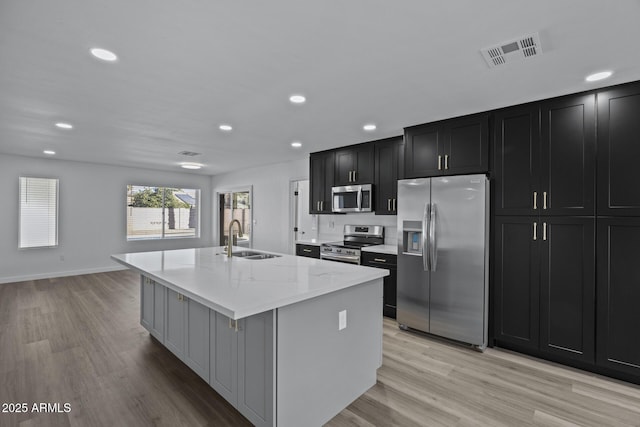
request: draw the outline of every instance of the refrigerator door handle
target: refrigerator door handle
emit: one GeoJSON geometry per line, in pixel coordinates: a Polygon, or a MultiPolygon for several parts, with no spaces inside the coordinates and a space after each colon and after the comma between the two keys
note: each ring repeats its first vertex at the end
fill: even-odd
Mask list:
{"type": "Polygon", "coordinates": [[[429,203],[425,203],[423,216],[422,223],[422,253],[423,267],[424,271],[430,271],[429,258],[429,241],[427,237],[430,207],[429,203]]]}
{"type": "Polygon", "coordinates": [[[437,241],[436,232],[437,210],[436,205],[434,202],[431,207],[429,226],[429,241],[430,263],[431,271],[436,271],[437,261],[437,241]]]}

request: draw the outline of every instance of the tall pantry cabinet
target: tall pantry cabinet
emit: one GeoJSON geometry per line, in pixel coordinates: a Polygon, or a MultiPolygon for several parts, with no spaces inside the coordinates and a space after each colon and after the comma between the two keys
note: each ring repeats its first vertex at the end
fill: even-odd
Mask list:
{"type": "Polygon", "coordinates": [[[545,353],[593,364],[595,351],[595,255],[595,96],[591,94],[563,97],[501,110],[494,115],[495,170],[494,193],[495,306],[494,333],[496,342],[522,350],[545,353]]]}
{"type": "Polygon", "coordinates": [[[640,168],[638,164],[640,157],[640,83],[602,90],[597,96],[598,130],[598,195],[597,214],[598,266],[597,289],[597,365],[640,377],[640,342],[636,328],[640,323],[640,271],[638,264],[640,249],[640,168]]]}
{"type": "Polygon", "coordinates": [[[600,372],[640,384],[640,343],[636,329],[640,322],[640,271],[637,267],[640,240],[640,82],[627,84],[500,110],[494,113],[494,195],[493,199],[494,243],[494,343],[498,345],[600,372]]]}

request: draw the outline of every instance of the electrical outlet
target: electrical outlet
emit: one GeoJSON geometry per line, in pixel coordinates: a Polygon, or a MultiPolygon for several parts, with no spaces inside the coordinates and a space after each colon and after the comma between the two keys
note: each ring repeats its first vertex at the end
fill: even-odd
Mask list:
{"type": "Polygon", "coordinates": [[[342,330],[346,328],[347,326],[347,311],[345,310],[343,310],[339,312],[339,330],[342,330]]]}

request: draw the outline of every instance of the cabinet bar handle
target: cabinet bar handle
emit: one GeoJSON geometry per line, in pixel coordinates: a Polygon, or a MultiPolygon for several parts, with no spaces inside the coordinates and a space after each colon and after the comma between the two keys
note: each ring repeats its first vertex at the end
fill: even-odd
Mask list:
{"type": "Polygon", "coordinates": [[[438,170],[442,170],[442,156],[440,155],[438,155],[438,170]]]}
{"type": "Polygon", "coordinates": [[[374,261],[377,262],[385,262],[386,264],[386,259],[376,258],[374,258],[374,261]]]}
{"type": "Polygon", "coordinates": [[[352,171],[349,171],[349,173],[348,182],[352,182],[352,171]]]}
{"type": "Polygon", "coordinates": [[[396,208],[396,200],[398,200],[394,198],[393,201],[393,211],[394,211],[398,210],[396,208]]]}
{"type": "Polygon", "coordinates": [[[448,158],[449,160],[449,155],[445,155],[445,170],[448,170],[449,169],[449,165],[448,158]]]}
{"type": "Polygon", "coordinates": [[[545,192],[547,191],[543,192],[543,209],[547,210],[547,192],[545,192]]]}
{"type": "Polygon", "coordinates": [[[533,209],[536,210],[537,210],[537,193],[535,190],[533,193],[533,209]]]}
{"type": "Polygon", "coordinates": [[[238,320],[234,320],[234,326],[235,332],[238,332],[238,320]]]}
{"type": "Polygon", "coordinates": [[[309,249],[304,248],[303,251],[304,252],[309,252],[307,253],[313,252],[311,251],[313,250],[309,249]]]}
{"type": "Polygon", "coordinates": [[[533,240],[536,241],[537,239],[537,222],[534,222],[533,225],[533,240]]]}
{"type": "Polygon", "coordinates": [[[230,318],[228,318],[229,324],[229,326],[227,327],[232,328],[232,319],[230,318]]]}
{"type": "Polygon", "coordinates": [[[547,224],[545,221],[543,224],[543,240],[546,241],[547,239],[547,224]]]}
{"type": "Polygon", "coordinates": [[[357,180],[357,171],[353,171],[353,182],[356,182],[357,180]]]}

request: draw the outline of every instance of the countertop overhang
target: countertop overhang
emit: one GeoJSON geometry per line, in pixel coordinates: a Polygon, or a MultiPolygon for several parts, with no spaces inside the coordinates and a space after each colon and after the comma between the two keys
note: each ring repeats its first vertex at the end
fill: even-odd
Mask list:
{"type": "MultiPolygon", "coordinates": [[[[233,319],[239,319],[364,283],[389,275],[388,270],[283,254],[275,258],[255,260],[226,256],[224,247],[213,247],[118,254],[112,255],[112,259],[158,282],[165,286],[233,319]]],[[[248,249],[240,247],[234,247],[235,252],[248,249]]],[[[273,253],[265,251],[256,252],[273,253]]]]}

